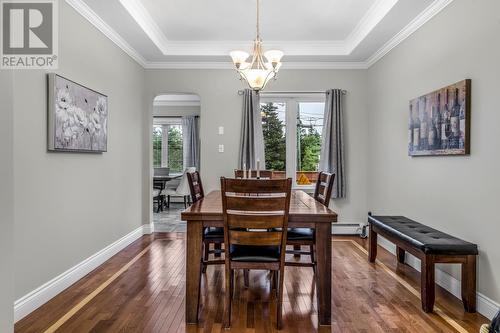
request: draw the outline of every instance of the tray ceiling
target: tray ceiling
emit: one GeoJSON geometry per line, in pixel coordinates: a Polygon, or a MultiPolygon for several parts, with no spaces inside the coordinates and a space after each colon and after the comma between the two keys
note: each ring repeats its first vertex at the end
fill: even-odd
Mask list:
{"type": "MultiPolygon", "coordinates": [[[[261,0],[261,33],[265,49],[278,48],[285,52],[283,68],[362,68],[370,66],[449,4],[452,0],[290,0],[261,0]]],[[[65,0],[145,68],[231,68],[231,60],[228,54],[233,49],[250,49],[255,35],[255,0],[81,0],[65,0]]]]}

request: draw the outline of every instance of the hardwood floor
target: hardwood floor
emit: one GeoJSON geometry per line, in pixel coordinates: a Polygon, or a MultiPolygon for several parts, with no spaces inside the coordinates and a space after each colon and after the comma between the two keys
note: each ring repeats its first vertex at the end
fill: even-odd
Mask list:
{"type": "MultiPolygon", "coordinates": [[[[184,233],[169,233],[143,237],[49,302],[16,324],[15,332],[222,332],[224,270],[223,266],[209,266],[206,274],[202,279],[202,289],[199,326],[185,326],[184,321],[185,268],[184,263],[184,233]]],[[[285,277],[284,314],[284,332],[304,333],[315,332],[478,332],[481,324],[488,321],[483,316],[464,312],[461,302],[450,294],[438,287],[436,291],[436,308],[434,313],[426,314],[420,309],[419,290],[419,274],[410,267],[396,263],[396,258],[379,247],[379,263],[368,264],[365,242],[356,237],[334,237],[333,249],[332,327],[317,327],[316,299],[312,269],[300,267],[287,267],[285,277]]],[[[243,288],[243,273],[238,274],[233,304],[233,316],[231,332],[275,332],[275,299],[270,294],[269,275],[264,271],[251,271],[249,289],[243,288]]]]}

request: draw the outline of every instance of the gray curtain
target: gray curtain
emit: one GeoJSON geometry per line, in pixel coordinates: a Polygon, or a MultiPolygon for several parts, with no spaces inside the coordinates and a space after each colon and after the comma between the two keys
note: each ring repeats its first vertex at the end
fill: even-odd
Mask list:
{"type": "Polygon", "coordinates": [[[346,198],[346,183],[344,151],[344,139],[343,114],[344,110],[343,99],[343,91],[339,89],[333,89],[326,92],[326,97],[324,119],[324,126],[322,134],[322,141],[320,165],[320,170],[335,173],[334,187],[332,193],[333,198],[346,198]]]}
{"type": "Polygon", "coordinates": [[[242,124],[240,146],[240,153],[238,166],[241,170],[245,164],[247,169],[250,168],[255,169],[257,159],[260,159],[260,163],[261,169],[265,169],[264,139],[263,136],[262,123],[260,107],[260,99],[258,93],[250,89],[245,89],[243,96],[242,124]]]}
{"type": "Polygon", "coordinates": [[[184,168],[192,167],[196,167],[196,170],[199,170],[200,165],[199,152],[200,154],[199,134],[198,117],[192,116],[182,116],[183,142],[183,164],[184,168]]]}

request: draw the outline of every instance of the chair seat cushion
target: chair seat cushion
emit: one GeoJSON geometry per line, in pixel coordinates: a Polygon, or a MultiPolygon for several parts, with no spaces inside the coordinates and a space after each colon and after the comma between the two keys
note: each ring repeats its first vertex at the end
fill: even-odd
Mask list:
{"type": "Polygon", "coordinates": [[[313,241],[314,239],[314,230],[310,228],[289,228],[287,232],[287,239],[290,240],[308,240],[313,241]]]}
{"type": "Polygon", "coordinates": [[[414,247],[422,251],[426,254],[459,255],[478,255],[478,250],[477,245],[460,239],[422,224],[409,219],[403,216],[369,216],[369,220],[370,224],[385,232],[389,235],[402,240],[414,247]]]}
{"type": "Polygon", "coordinates": [[[248,262],[275,262],[279,261],[280,257],[280,250],[279,246],[258,246],[236,245],[231,245],[230,251],[231,261],[248,262]]]}
{"type": "Polygon", "coordinates": [[[223,238],[224,236],[224,228],[220,227],[206,227],[204,231],[204,237],[207,238],[223,238]]]}

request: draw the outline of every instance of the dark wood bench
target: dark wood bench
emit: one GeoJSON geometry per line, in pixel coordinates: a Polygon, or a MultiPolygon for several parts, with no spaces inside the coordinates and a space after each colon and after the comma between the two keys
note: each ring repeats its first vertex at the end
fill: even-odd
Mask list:
{"type": "Polygon", "coordinates": [[[368,218],[369,228],[369,262],[375,262],[377,254],[377,235],[379,234],[397,245],[397,259],[399,263],[404,263],[406,251],[410,253],[421,260],[421,297],[422,307],[425,312],[432,312],[435,300],[435,263],[459,263],[462,267],[462,278],[461,283],[462,299],[464,307],[467,312],[476,312],[476,257],[478,253],[477,245],[462,240],[409,219],[403,216],[373,216],[369,214],[368,218]]]}

